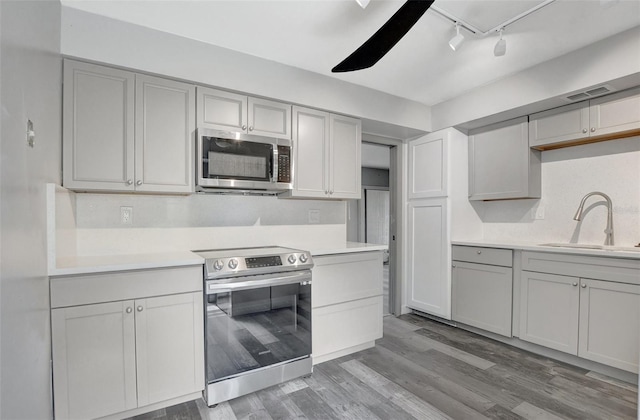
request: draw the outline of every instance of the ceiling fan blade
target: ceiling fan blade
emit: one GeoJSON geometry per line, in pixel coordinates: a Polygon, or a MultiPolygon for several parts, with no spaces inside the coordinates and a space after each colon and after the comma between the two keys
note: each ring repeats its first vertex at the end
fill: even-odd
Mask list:
{"type": "Polygon", "coordinates": [[[375,64],[394,47],[399,40],[404,36],[430,7],[435,0],[408,0],[383,26],[362,45],[344,60],[332,69],[332,73],[343,72],[347,72],[369,68],[375,64]]]}

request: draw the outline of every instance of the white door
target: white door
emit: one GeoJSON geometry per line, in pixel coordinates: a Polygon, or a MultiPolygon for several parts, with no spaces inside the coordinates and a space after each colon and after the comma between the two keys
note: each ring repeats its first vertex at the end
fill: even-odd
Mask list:
{"type": "Polygon", "coordinates": [[[285,139],[291,139],[291,105],[268,100],[248,97],[248,132],[252,134],[285,139]]]}
{"type": "Polygon", "coordinates": [[[195,86],[187,84],[143,75],[136,75],[136,128],[135,132],[136,174],[135,179],[137,191],[191,193],[194,189],[193,159],[195,136],[195,86]]]}
{"type": "Polygon", "coordinates": [[[203,303],[201,293],[190,293],[135,300],[136,324],[136,352],[138,383],[138,402],[142,406],[204,390],[204,363],[203,350],[204,346],[203,303]]]}
{"type": "Polygon", "coordinates": [[[578,356],[638,374],[638,365],[640,338],[640,285],[635,285],[586,279],[581,279],[580,300],[580,327],[578,356]]]}
{"type": "Polygon", "coordinates": [[[329,161],[330,187],[329,189],[331,198],[351,199],[359,199],[361,196],[361,120],[333,114],[330,117],[330,156],[329,161]]]}
{"type": "Polygon", "coordinates": [[[573,104],[531,115],[529,118],[529,145],[533,147],[572,141],[583,138],[589,137],[589,107],[587,102],[580,102],[582,103],[573,104]]]}
{"type": "Polygon", "coordinates": [[[292,197],[327,197],[329,189],[329,176],[328,172],[329,162],[329,113],[298,107],[293,107],[293,152],[295,157],[294,164],[294,175],[292,197]]]}
{"type": "Polygon", "coordinates": [[[520,339],[568,353],[577,355],[578,338],[579,295],[578,290],[578,279],[573,277],[522,271],[520,297],[520,339]]]}
{"type": "Polygon", "coordinates": [[[232,93],[203,87],[197,87],[197,127],[218,130],[237,132],[247,132],[247,96],[232,93]]]}
{"type": "Polygon", "coordinates": [[[100,417],[137,407],[136,390],[135,329],[133,300],[56,309],[52,309],[52,343],[55,414],[56,419],[75,419],[100,417]]]}
{"type": "Polygon", "coordinates": [[[76,189],[133,191],[134,187],[134,73],[65,59],[64,64],[63,121],[63,185],[67,188],[76,189]]]}
{"type": "Polygon", "coordinates": [[[633,89],[595,99],[590,101],[590,132],[591,136],[597,136],[620,132],[640,129],[640,88],[633,89]]]}
{"type": "Polygon", "coordinates": [[[448,215],[447,199],[442,198],[411,201],[408,205],[408,274],[407,303],[408,307],[445,318],[450,320],[450,293],[451,289],[450,270],[448,215]]]}

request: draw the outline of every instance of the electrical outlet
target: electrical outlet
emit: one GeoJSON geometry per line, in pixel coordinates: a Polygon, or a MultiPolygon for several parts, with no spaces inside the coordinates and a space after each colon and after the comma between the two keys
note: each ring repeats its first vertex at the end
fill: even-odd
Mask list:
{"type": "Polygon", "coordinates": [[[133,207],[123,206],[121,207],[120,208],[120,218],[121,224],[126,225],[130,225],[132,224],[133,214],[133,207]]]}
{"type": "Polygon", "coordinates": [[[543,220],[545,217],[545,209],[543,205],[539,205],[539,206],[531,210],[531,216],[532,220],[543,220]]]}
{"type": "Polygon", "coordinates": [[[320,210],[309,210],[308,213],[308,222],[312,224],[316,224],[320,223],[320,210]]]}

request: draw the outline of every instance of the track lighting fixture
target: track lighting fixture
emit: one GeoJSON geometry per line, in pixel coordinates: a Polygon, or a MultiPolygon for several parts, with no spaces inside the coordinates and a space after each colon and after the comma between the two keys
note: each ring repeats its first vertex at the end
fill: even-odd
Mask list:
{"type": "Polygon", "coordinates": [[[456,27],[456,35],[449,41],[449,45],[453,51],[456,51],[460,47],[464,40],[464,36],[460,33],[460,24],[456,22],[455,29],[456,27]]]}
{"type": "Polygon", "coordinates": [[[356,1],[362,9],[365,9],[369,3],[371,1],[369,0],[356,0],[356,1]]]}
{"type": "Polygon", "coordinates": [[[500,37],[494,48],[494,56],[498,57],[499,56],[504,56],[506,52],[506,41],[503,37],[503,30],[504,28],[499,29],[500,37]]]}

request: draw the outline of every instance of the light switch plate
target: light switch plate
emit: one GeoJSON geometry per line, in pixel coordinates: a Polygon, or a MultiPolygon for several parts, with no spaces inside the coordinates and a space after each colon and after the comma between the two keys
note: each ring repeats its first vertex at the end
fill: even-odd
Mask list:
{"type": "Polygon", "coordinates": [[[531,209],[531,216],[532,220],[543,220],[545,217],[545,209],[543,205],[539,205],[538,207],[531,209]]]}

